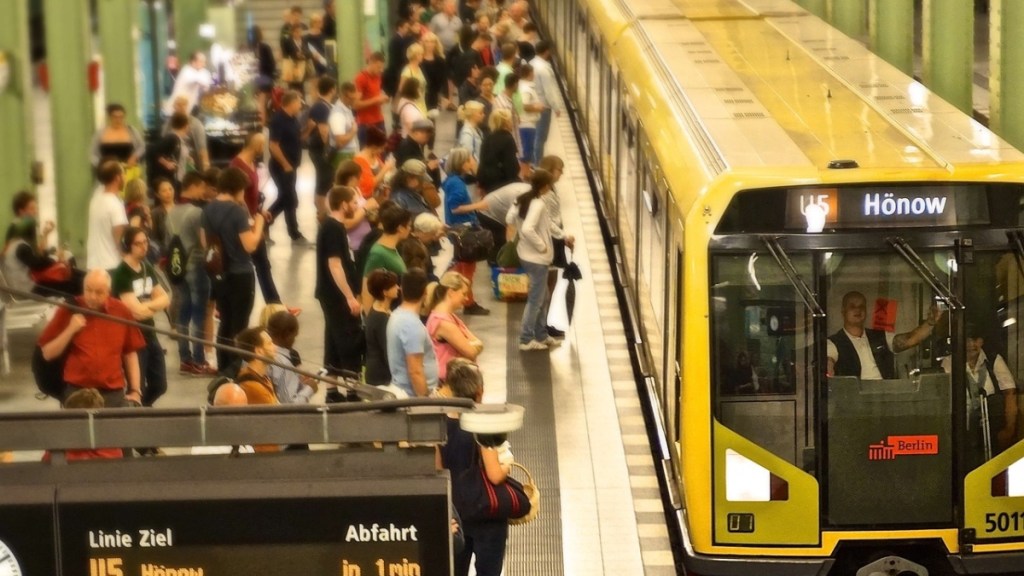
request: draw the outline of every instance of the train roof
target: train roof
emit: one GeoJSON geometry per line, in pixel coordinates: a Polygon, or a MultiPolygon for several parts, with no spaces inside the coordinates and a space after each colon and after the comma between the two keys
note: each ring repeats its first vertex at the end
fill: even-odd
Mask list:
{"type": "Polygon", "coordinates": [[[625,13],[632,17],[640,19],[682,17],[690,19],[713,19],[746,18],[764,16],[803,13],[803,9],[787,0],[748,0],[744,1],[730,0],[645,0],[641,1],[629,0],[620,0],[625,13]]]}
{"type": "MultiPolygon", "coordinates": [[[[787,166],[825,170],[831,160],[852,159],[865,169],[897,170],[937,168],[951,173],[957,166],[1023,162],[1024,155],[979,123],[862,46],[795,4],[785,0],[621,0],[635,19],[615,47],[619,68],[656,150],[677,150],[682,144],[698,151],[704,171],[710,176],[726,171],[787,166]]],[[[663,165],[672,159],[660,158],[663,165]]]]}

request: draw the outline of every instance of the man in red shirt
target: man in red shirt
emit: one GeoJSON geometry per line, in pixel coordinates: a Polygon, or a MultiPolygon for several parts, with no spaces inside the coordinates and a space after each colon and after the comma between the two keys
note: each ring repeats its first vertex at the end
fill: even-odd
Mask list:
{"type": "MultiPolygon", "coordinates": [[[[67,384],[65,399],[80,389],[91,388],[101,392],[106,407],[122,407],[129,401],[141,404],[140,370],[137,351],[145,347],[145,341],[139,329],[102,318],[74,314],[65,308],[60,308],[39,338],[43,358],[49,362],[65,354],[64,379],[67,384]]],[[[76,305],[130,321],[134,320],[126,305],[111,296],[111,277],[105,270],[92,270],[85,276],[83,296],[75,298],[76,305]]]]}
{"type": "Polygon", "coordinates": [[[375,52],[369,56],[367,67],[357,75],[354,81],[357,91],[356,101],[353,106],[358,128],[357,136],[361,147],[365,146],[367,130],[371,127],[376,127],[386,134],[385,121],[381,106],[389,101],[389,97],[382,91],[382,75],[385,68],[385,55],[381,52],[375,52]]]}
{"type": "MultiPolygon", "coordinates": [[[[266,138],[262,132],[255,132],[248,137],[245,147],[230,162],[230,166],[238,168],[248,176],[249,184],[244,193],[245,204],[251,218],[262,211],[262,202],[256,163],[263,157],[266,142],[266,138]]],[[[281,303],[281,298],[272,275],[267,245],[269,237],[264,233],[264,239],[252,254],[252,258],[258,282],[265,302],[270,303],[281,303]]]]}

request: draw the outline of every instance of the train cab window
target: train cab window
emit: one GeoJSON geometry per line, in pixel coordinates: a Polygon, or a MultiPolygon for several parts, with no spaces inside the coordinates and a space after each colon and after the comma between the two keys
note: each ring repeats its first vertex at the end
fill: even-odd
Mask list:
{"type": "MultiPolygon", "coordinates": [[[[1020,327],[1024,305],[1024,245],[975,253],[973,265],[964,267],[965,303],[964,337],[962,341],[964,385],[968,388],[967,436],[968,456],[966,466],[969,471],[998,455],[1023,437],[1019,424],[1019,389],[1024,383],[1024,332],[1020,327]]],[[[993,485],[994,495],[1024,496],[1024,466],[1016,464],[1017,476],[1009,487],[1004,476],[993,485]]],[[[952,371],[952,358],[948,356],[943,359],[943,370],[952,371]]]]}
{"type": "MultiPolygon", "coordinates": [[[[813,416],[814,379],[812,373],[813,319],[784,270],[766,249],[746,252],[715,255],[712,264],[712,283],[713,377],[716,393],[718,418],[725,425],[790,463],[798,464],[804,447],[811,444],[805,423],[813,416]]],[[[806,278],[812,277],[812,258],[806,254],[793,254],[790,261],[797,273],[806,278]]]]}

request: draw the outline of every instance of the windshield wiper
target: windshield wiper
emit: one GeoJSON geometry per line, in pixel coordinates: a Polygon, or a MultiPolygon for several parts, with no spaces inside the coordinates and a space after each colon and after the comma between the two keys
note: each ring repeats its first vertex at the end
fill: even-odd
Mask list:
{"type": "Polygon", "coordinates": [[[891,237],[886,240],[898,253],[947,305],[951,311],[964,311],[965,307],[951,290],[936,277],[906,240],[901,237],[891,237]]]}
{"type": "Polygon", "coordinates": [[[797,291],[802,301],[810,311],[813,317],[823,319],[826,315],[818,302],[815,295],[800,276],[788,255],[783,249],[776,238],[762,235],[761,239],[792,285],[797,291]]]}

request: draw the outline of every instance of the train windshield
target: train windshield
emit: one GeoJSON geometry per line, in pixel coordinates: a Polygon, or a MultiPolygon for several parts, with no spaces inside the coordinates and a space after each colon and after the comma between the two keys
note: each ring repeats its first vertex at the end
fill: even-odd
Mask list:
{"type": "MultiPolygon", "coordinates": [[[[1024,245],[1017,231],[988,229],[973,235],[961,232],[904,234],[907,230],[845,232],[842,238],[823,243],[806,236],[745,235],[742,240],[719,237],[711,252],[712,368],[716,416],[722,424],[781,459],[817,477],[823,489],[823,517],[833,526],[929,525],[953,522],[954,482],[938,482],[934,479],[962,477],[1020,440],[1017,392],[1024,368],[1024,337],[1018,325],[1024,294],[1024,245]],[[929,490],[893,491],[892,485],[929,486],[929,490]]],[[[1014,486],[1012,469],[993,484],[993,494],[1024,495],[1024,486],[1014,486]]]]}

